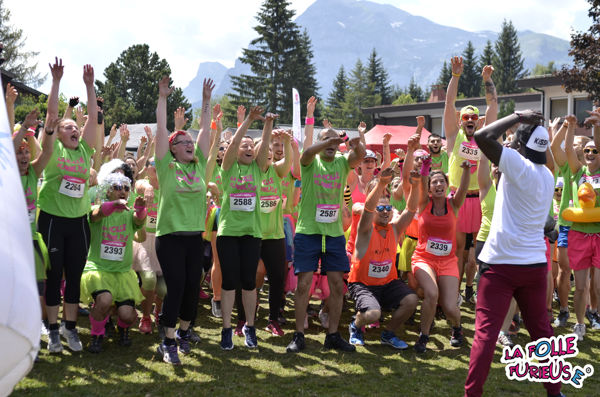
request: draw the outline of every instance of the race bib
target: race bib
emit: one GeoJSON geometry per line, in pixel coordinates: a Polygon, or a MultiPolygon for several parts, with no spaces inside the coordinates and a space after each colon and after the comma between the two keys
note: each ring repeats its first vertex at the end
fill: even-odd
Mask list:
{"type": "Polygon", "coordinates": [[[426,252],[430,253],[436,256],[446,256],[450,254],[452,249],[452,242],[446,240],[430,237],[427,242],[426,252]]]}
{"type": "Polygon", "coordinates": [[[157,218],[152,216],[148,215],[146,219],[146,227],[148,228],[155,229],[156,227],[157,222],[157,218]]]}
{"type": "Polygon", "coordinates": [[[83,179],[66,175],[63,178],[59,189],[59,193],[63,194],[70,197],[77,198],[82,198],[84,194],[85,182],[87,182],[83,179]]]}
{"type": "Polygon", "coordinates": [[[316,221],[320,223],[332,223],[337,221],[340,206],[338,205],[317,204],[316,213],[316,221]]]}
{"type": "Polygon", "coordinates": [[[30,224],[35,223],[36,217],[36,208],[34,207],[28,209],[28,214],[29,222],[30,224]]]}
{"type": "Polygon", "coordinates": [[[122,261],[124,256],[125,249],[126,243],[124,242],[103,240],[101,244],[101,258],[106,260],[117,261],[122,261]]]}
{"type": "Polygon", "coordinates": [[[260,211],[263,213],[269,213],[273,212],[276,208],[280,200],[280,196],[262,196],[264,197],[260,197],[260,211]]]}
{"type": "Polygon", "coordinates": [[[479,161],[481,156],[480,151],[478,147],[475,143],[467,142],[461,142],[459,150],[459,156],[467,160],[474,161],[479,161]]]}
{"type": "Polygon", "coordinates": [[[368,276],[374,278],[385,278],[388,276],[392,266],[392,261],[385,261],[383,262],[369,262],[369,269],[368,276]]]}
{"type": "Polygon", "coordinates": [[[587,176],[586,178],[586,182],[590,183],[592,185],[593,189],[600,189],[600,174],[596,174],[596,175],[587,176]]]}
{"type": "Polygon", "coordinates": [[[239,211],[250,212],[254,211],[256,202],[256,193],[237,193],[230,195],[230,210],[235,211],[239,211]]]}

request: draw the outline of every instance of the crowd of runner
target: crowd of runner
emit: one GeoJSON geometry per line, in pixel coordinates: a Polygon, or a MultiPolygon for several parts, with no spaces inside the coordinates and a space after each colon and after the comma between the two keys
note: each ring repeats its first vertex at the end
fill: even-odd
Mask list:
{"type": "MultiPolygon", "coordinates": [[[[81,305],[89,308],[91,353],[100,353],[108,333],[117,330],[119,345],[130,346],[132,332],[159,333],[157,351],[166,363],[181,364],[179,354],[189,354],[199,332],[197,307],[207,288],[212,289],[211,315],[222,319],[221,349],[232,350],[237,334],[249,349],[259,345],[255,324],[258,288],[268,281],[268,332],[276,336],[292,333],[286,352],[295,353],[306,348],[304,334],[310,315],[317,315],[326,332],[324,348],[352,352],[365,343],[365,327],[381,327],[381,343],[400,350],[408,348],[401,326],[420,319],[415,351],[425,353],[436,319],[446,319],[451,327],[450,345],[459,349],[465,343],[461,325],[461,304],[477,304],[477,326],[472,355],[488,370],[494,345],[509,346],[521,323],[519,313],[532,318],[533,294],[512,292],[499,310],[489,303],[491,298],[477,293],[476,279],[489,287],[497,264],[526,265],[542,275],[544,302],[536,298],[534,310],[544,312],[540,332],[553,332],[549,327],[572,327],[581,342],[588,328],[600,329],[598,302],[600,295],[600,226],[600,214],[593,212],[600,205],[600,111],[593,111],[584,123],[593,126],[594,139],[574,135],[578,121],[572,114],[550,122],[546,133],[540,113],[521,111],[497,121],[498,104],[491,65],[482,69],[487,107],[484,116],[475,105],[454,109],[463,59],[451,58],[452,78],[448,86],[444,116],[445,139],[430,133],[425,149],[420,142],[426,119],[418,117],[415,133],[406,143],[406,150],[390,151],[390,134],[383,137],[383,154],[367,149],[364,122],[358,128],[359,136],[350,139],[327,122],[315,131],[315,97],[308,99],[301,145],[289,131],[274,127],[278,116],[255,106],[237,108],[237,132],[227,137],[223,133],[221,106],[210,107],[213,81],[204,80],[199,134],[195,140],[185,130],[185,109],[175,111],[175,126],[167,126],[167,100],[172,91],[168,76],[158,81],[155,137],[147,127],[136,156],[126,152],[127,126],[113,126],[108,143],[104,140],[103,103],[94,90],[94,69],[87,64],[82,71],[87,95],[87,116],[72,97],[64,114],[59,114],[59,84],[64,71],[61,59],[50,65],[52,80],[45,121],[40,129],[39,110],[32,111],[17,125],[14,119],[15,88],[7,86],[6,101],[32,231],[43,325],[50,354],[63,351],[62,337],[71,351],[83,350],[76,324],[81,305]],[[338,329],[344,300],[354,302],[354,320],[338,329]],[[537,193],[535,210],[523,205],[515,198],[526,189],[537,193]],[[263,121],[262,137],[254,139],[246,134],[254,121],[263,121]],[[295,321],[285,320],[284,307],[293,293],[295,321]],[[568,299],[574,278],[574,321],[570,322],[568,299]],[[561,214],[571,206],[579,218],[569,223],[561,214]],[[110,144],[119,129],[121,142],[110,144]],[[314,299],[320,300],[320,309],[314,310],[314,299]],[[552,302],[558,301],[560,309],[555,313],[552,302]],[[541,211],[542,226],[534,216],[541,211]],[[521,193],[505,194],[514,187],[521,193]],[[231,321],[235,306],[238,319],[231,321]]],[[[466,386],[486,380],[472,380],[471,370],[466,386]]]]}

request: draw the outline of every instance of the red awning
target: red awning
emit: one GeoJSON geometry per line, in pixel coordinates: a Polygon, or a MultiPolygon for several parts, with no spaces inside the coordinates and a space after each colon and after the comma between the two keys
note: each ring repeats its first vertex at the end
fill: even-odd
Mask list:
{"type": "MultiPolygon", "coordinates": [[[[408,139],[415,133],[417,127],[396,125],[375,125],[372,129],[367,132],[365,136],[367,148],[382,153],[383,147],[382,148],[383,136],[388,132],[392,134],[392,137],[390,141],[390,149],[392,153],[392,157],[396,157],[393,154],[396,149],[401,148],[406,151],[408,139]]],[[[425,150],[427,147],[427,142],[428,138],[431,133],[424,128],[421,134],[421,145],[425,150]]]]}

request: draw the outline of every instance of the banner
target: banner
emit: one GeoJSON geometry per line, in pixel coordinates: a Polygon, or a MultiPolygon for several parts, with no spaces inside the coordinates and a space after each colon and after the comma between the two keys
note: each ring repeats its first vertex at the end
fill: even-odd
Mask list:
{"type": "Polygon", "coordinates": [[[301,143],[303,141],[302,137],[303,137],[300,119],[300,97],[297,89],[293,88],[292,87],[293,107],[293,123],[292,127],[293,131],[293,135],[296,140],[301,143]]]}

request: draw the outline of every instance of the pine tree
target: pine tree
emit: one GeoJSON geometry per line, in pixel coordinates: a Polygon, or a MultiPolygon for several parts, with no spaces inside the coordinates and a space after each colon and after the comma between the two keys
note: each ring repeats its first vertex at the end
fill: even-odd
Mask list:
{"type": "Polygon", "coordinates": [[[488,65],[492,65],[494,55],[494,51],[491,40],[488,40],[479,59],[479,69],[483,71],[483,67],[488,65]]]}
{"type": "Polygon", "coordinates": [[[315,70],[312,60],[312,51],[310,41],[305,31],[302,35],[297,25],[292,20],[295,12],[289,8],[290,2],[283,0],[265,0],[256,18],[259,23],[254,29],[259,36],[251,41],[249,47],[243,50],[243,54],[240,60],[250,66],[252,74],[244,74],[231,77],[234,92],[231,96],[233,104],[256,105],[262,105],[268,112],[280,113],[280,122],[289,124],[292,120],[291,93],[292,86],[297,88],[300,94],[303,108],[310,96],[317,94],[317,84],[315,78],[315,70]]]}
{"type": "Polygon", "coordinates": [[[45,81],[46,77],[36,72],[37,68],[37,64],[34,60],[40,52],[24,51],[25,41],[26,37],[23,34],[23,30],[10,25],[10,20],[11,12],[4,5],[4,1],[0,0],[0,41],[3,45],[2,58],[6,59],[2,66],[3,69],[15,74],[17,80],[36,87],[40,86],[45,81]]]}
{"type": "Polygon", "coordinates": [[[328,119],[336,126],[340,125],[338,121],[343,119],[342,110],[348,88],[348,80],[343,65],[341,65],[334,81],[332,90],[329,95],[327,102],[326,114],[328,119]]]}
{"type": "Polygon", "coordinates": [[[498,94],[508,94],[520,92],[521,90],[517,85],[516,81],[522,78],[527,74],[523,64],[524,62],[518,41],[517,32],[511,21],[504,20],[502,24],[501,32],[495,44],[495,54],[492,59],[492,64],[495,70],[493,76],[498,94]]]}
{"type": "Polygon", "coordinates": [[[360,121],[365,121],[370,127],[371,123],[370,118],[365,118],[362,112],[362,108],[375,106],[381,103],[381,99],[379,95],[374,93],[374,83],[370,82],[367,70],[359,59],[356,63],[354,68],[351,73],[349,79],[349,88],[346,93],[344,102],[342,108],[343,120],[341,120],[340,127],[355,128],[360,121]]]}
{"type": "Polygon", "coordinates": [[[392,100],[392,93],[388,74],[383,65],[383,61],[377,55],[376,49],[374,47],[369,57],[368,69],[368,74],[370,82],[374,83],[375,89],[374,93],[379,95],[381,98],[381,104],[384,105],[390,104],[392,100]]]}
{"type": "Polygon", "coordinates": [[[440,72],[437,83],[439,85],[447,86],[449,83],[452,76],[452,74],[451,65],[444,61],[444,63],[440,72]]]}
{"type": "Polygon", "coordinates": [[[463,94],[467,98],[475,97],[479,96],[481,89],[481,79],[479,67],[475,54],[475,49],[471,41],[469,41],[462,55],[463,59],[463,70],[462,75],[459,81],[458,92],[463,94]]]}
{"type": "Polygon", "coordinates": [[[406,89],[405,92],[410,95],[410,97],[416,101],[417,102],[424,102],[426,99],[424,90],[417,84],[415,79],[414,76],[412,76],[409,85],[406,89]]]}

